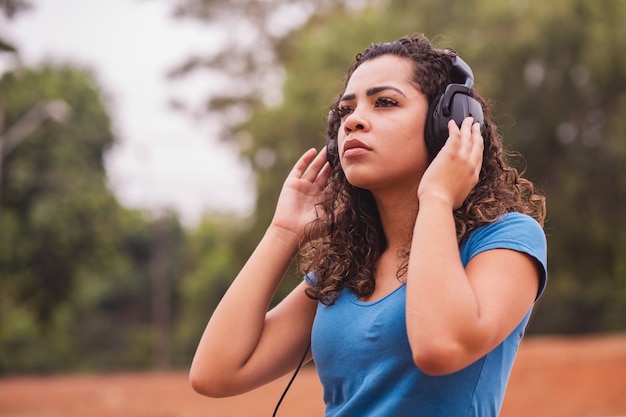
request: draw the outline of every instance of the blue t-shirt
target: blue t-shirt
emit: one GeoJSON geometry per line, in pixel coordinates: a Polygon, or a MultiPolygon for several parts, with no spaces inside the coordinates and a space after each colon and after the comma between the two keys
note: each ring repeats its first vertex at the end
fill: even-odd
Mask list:
{"type": "MultiPolygon", "coordinates": [[[[499,414],[509,376],[518,347],[530,315],[530,311],[512,333],[498,346],[478,361],[455,373],[443,376],[428,376],[414,365],[407,335],[405,317],[406,285],[401,285],[389,295],[372,302],[362,302],[353,292],[344,289],[332,306],[319,303],[312,331],[312,353],[324,391],[325,417],[494,417],[499,414]]],[[[463,265],[480,252],[496,248],[504,248],[523,252],[536,259],[541,268],[541,279],[538,297],[543,291],[547,277],[547,255],[545,234],[539,224],[531,217],[517,213],[502,215],[498,221],[478,228],[460,245],[460,252],[463,265]]]]}

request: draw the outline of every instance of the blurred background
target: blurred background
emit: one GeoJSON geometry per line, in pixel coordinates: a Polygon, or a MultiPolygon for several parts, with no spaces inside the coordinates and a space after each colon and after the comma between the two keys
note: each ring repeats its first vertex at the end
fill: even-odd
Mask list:
{"type": "MultiPolygon", "coordinates": [[[[573,335],[626,331],[626,25],[626,0],[464,0],[361,0],[236,0],[111,0],[104,2],[77,0],[0,0],[0,375],[187,368],[210,313],[268,226],[282,182],[295,160],[306,148],[323,146],[327,110],[354,55],[372,42],[392,40],[408,33],[425,33],[438,47],[455,49],[472,67],[480,93],[492,99],[492,109],[508,148],[524,154],[526,175],[548,196],[549,283],[529,325],[529,334],[573,335]]],[[[292,269],[281,288],[277,300],[301,280],[292,269]]]]}

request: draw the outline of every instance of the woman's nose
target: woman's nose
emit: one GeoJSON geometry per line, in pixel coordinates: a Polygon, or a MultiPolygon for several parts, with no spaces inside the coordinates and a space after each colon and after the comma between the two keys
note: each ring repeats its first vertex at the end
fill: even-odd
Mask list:
{"type": "Polygon", "coordinates": [[[346,118],[344,122],[344,129],[345,133],[349,133],[356,130],[365,130],[368,126],[362,114],[356,110],[349,114],[346,118]]]}

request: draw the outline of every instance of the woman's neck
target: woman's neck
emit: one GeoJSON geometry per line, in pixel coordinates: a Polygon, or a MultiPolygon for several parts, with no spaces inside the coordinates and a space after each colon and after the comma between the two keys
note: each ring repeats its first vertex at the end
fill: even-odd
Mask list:
{"type": "Polygon", "coordinates": [[[412,234],[418,210],[418,202],[416,190],[412,192],[387,193],[384,195],[374,193],[374,195],[382,225],[389,249],[398,250],[406,248],[411,239],[412,234]]]}

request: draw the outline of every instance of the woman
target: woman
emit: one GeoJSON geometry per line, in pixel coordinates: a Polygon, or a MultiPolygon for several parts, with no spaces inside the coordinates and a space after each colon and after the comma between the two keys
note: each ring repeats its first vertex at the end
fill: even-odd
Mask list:
{"type": "Polygon", "coordinates": [[[258,246],[214,312],[200,342],[190,371],[193,389],[208,396],[231,396],[256,388],[293,370],[309,344],[324,390],[325,416],[498,416],[510,370],[534,302],[542,292],[547,278],[545,237],[542,227],[545,211],[544,198],[506,162],[503,147],[485,103],[472,87],[471,71],[451,51],[435,49],[424,36],[416,36],[371,46],[359,54],[347,74],[345,87],[330,109],[328,150],[306,152],[295,165],[284,184],[272,222],[258,246]],[[448,134],[438,139],[441,120],[437,104],[449,85],[456,86],[480,110],[460,121],[444,119],[448,134]],[[305,280],[271,311],[266,309],[293,257],[297,255],[305,280]]]}

